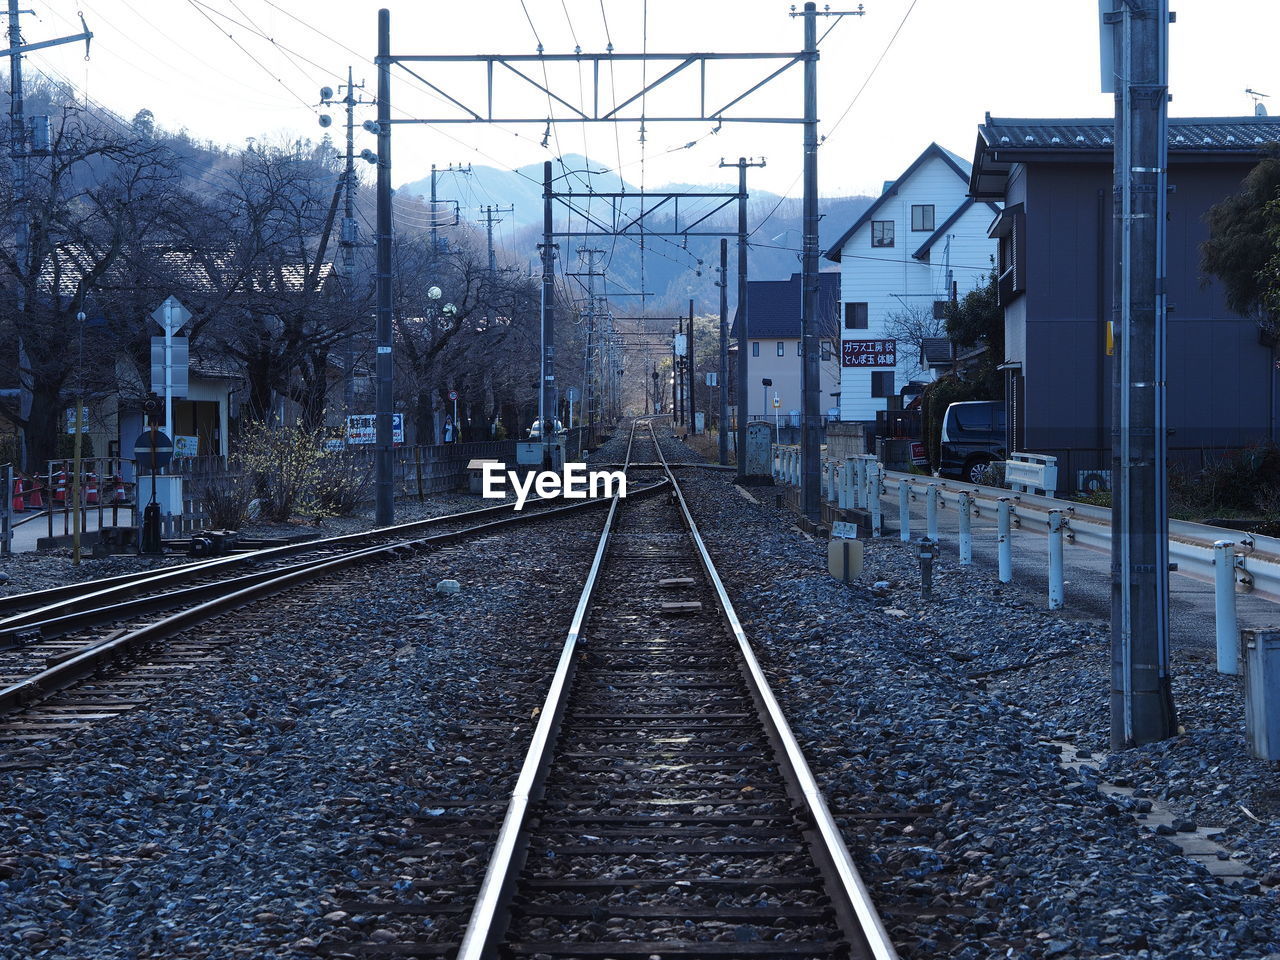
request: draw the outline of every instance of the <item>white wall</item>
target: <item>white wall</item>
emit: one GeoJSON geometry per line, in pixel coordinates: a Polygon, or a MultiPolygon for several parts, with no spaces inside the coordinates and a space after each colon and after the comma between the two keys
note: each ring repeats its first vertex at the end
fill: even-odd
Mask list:
{"type": "MultiPolygon", "coordinates": [[[[776,392],[781,403],[778,409],[784,423],[791,412],[802,410],[801,384],[803,359],[798,352],[799,338],[752,340],[747,343],[760,343],[760,357],[748,355],[747,410],[750,419],[758,419],[762,414],[772,421],[774,416],[772,398],[776,392]],[[768,390],[768,398],[766,403],[765,389],[761,384],[762,378],[770,378],[774,383],[768,390]],[[776,347],[779,342],[784,343],[784,356],[778,357],[776,347]]],[[[824,413],[836,403],[831,394],[839,388],[840,381],[838,356],[832,343],[832,359],[826,363],[820,362],[820,412],[824,413]]]]}
{"type": "MultiPolygon", "coordinates": [[[[940,157],[931,157],[906,180],[897,185],[897,193],[884,202],[872,219],[895,221],[895,246],[888,248],[871,246],[871,220],[861,226],[841,249],[841,336],[847,340],[879,339],[887,336],[886,323],[889,316],[911,305],[931,310],[933,301],[948,298],[946,238],[937,240],[927,261],[915,260],[912,255],[933,231],[911,231],[911,206],[918,204],[934,204],[936,226],[941,226],[965,200],[967,181],[940,157]],[[868,303],[868,328],[864,330],[843,330],[843,302],[864,302],[868,303]]],[[[986,203],[976,203],[946,233],[952,236],[949,259],[951,272],[960,297],[986,279],[997,244],[985,235],[993,215],[986,203]]],[[[871,397],[872,368],[842,368],[840,407],[842,420],[874,420],[877,411],[886,409],[886,399],[871,397]]],[[[906,355],[912,349],[900,346],[894,386],[897,394],[917,367],[916,357],[906,355]]]]}

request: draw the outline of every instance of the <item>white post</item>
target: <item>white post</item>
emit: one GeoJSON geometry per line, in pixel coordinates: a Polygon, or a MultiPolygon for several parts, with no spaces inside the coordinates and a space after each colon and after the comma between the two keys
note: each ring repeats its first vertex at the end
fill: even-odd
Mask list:
{"type": "Polygon", "coordinates": [[[859,456],[854,461],[855,474],[854,481],[854,507],[860,509],[867,507],[865,496],[866,490],[866,462],[859,456]]]}
{"type": "Polygon", "coordinates": [[[927,531],[926,536],[935,543],[939,543],[938,513],[939,486],[935,483],[930,483],[927,488],[926,495],[926,513],[927,531]]]}
{"type": "Polygon", "coordinates": [[[972,565],[971,505],[971,495],[967,492],[961,492],[958,497],[959,561],[960,565],[972,565]]]}
{"type": "Polygon", "coordinates": [[[165,428],[168,432],[171,440],[175,439],[176,433],[172,418],[172,342],[173,338],[172,315],[172,299],[166,299],[165,304],[164,347],[164,392],[165,428]]]}
{"type": "Polygon", "coordinates": [[[910,490],[909,481],[905,479],[900,479],[898,484],[899,504],[900,540],[904,542],[910,542],[911,537],[910,530],[910,490]]]}
{"type": "Polygon", "coordinates": [[[882,537],[882,519],[880,490],[883,471],[883,465],[877,462],[871,464],[868,472],[870,476],[869,490],[872,533],[873,537],[882,537]]]}
{"type": "Polygon", "coordinates": [[[1050,510],[1048,522],[1049,540],[1049,572],[1048,593],[1050,610],[1062,609],[1064,600],[1063,569],[1063,540],[1064,512],[1060,510],[1050,510]]]}
{"type": "Polygon", "coordinates": [[[1012,578],[1011,537],[1011,510],[1010,497],[999,497],[997,503],[998,533],[997,541],[998,547],[998,580],[1003,583],[1010,583],[1012,578]]]}
{"type": "Polygon", "coordinates": [[[843,465],[843,472],[845,495],[845,509],[856,507],[856,486],[855,482],[856,468],[856,461],[852,458],[845,458],[843,465]]]}
{"type": "Polygon", "coordinates": [[[1237,660],[1237,614],[1235,596],[1235,568],[1234,541],[1218,540],[1214,542],[1215,588],[1215,610],[1217,671],[1222,674],[1234,674],[1238,673],[1237,660]]]}

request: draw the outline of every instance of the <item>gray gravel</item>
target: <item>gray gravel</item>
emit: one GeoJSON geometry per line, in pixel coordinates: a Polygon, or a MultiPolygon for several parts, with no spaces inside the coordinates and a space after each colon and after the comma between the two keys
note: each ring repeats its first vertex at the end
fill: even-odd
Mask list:
{"type": "MultiPolygon", "coordinates": [[[[1241,714],[1224,681],[1179,679],[1178,695],[1192,730],[1212,724],[1214,733],[1195,733],[1109,761],[1105,774],[1129,775],[1139,790],[1134,799],[1104,797],[1086,766],[1080,784],[1058,767],[1056,752],[1042,741],[1072,737],[1082,745],[1106,746],[1106,626],[1048,614],[983,571],[960,568],[946,557],[938,564],[935,601],[924,607],[918,599],[918,569],[905,544],[885,540],[868,543],[866,571],[851,588],[825,574],[825,547],[795,530],[791,516],[773,508],[771,490],[760,488],[761,506],[747,501],[722,477],[691,473],[682,480],[702,530],[855,856],[904,958],[1044,957],[1265,958],[1280,951],[1280,903],[1274,890],[1255,882],[1229,887],[1136,825],[1144,794],[1170,796],[1191,816],[1205,810],[1224,823],[1229,793],[1277,779],[1242,752],[1241,714]],[[879,822],[839,816],[861,810],[915,815],[912,819],[879,822]],[[1037,665],[981,682],[969,674],[1030,662],[1037,665]]],[[[1260,876],[1272,883],[1278,821],[1262,826],[1250,823],[1233,840],[1251,853],[1260,876]]]]}
{"type": "Polygon", "coordinates": [[[237,642],[227,662],[184,674],[151,704],[41,749],[41,769],[0,769],[0,958],[277,957],[337,934],[330,892],[382,868],[386,831],[446,795],[508,789],[529,732],[515,722],[510,739],[476,741],[467,733],[472,717],[482,710],[503,709],[523,679],[538,685],[554,661],[596,536],[565,521],[551,521],[399,562],[347,572],[340,592],[316,592],[322,606],[271,601],[272,625],[261,639],[237,642]],[[437,597],[431,587],[446,576],[462,582],[460,595],[437,597]]]}

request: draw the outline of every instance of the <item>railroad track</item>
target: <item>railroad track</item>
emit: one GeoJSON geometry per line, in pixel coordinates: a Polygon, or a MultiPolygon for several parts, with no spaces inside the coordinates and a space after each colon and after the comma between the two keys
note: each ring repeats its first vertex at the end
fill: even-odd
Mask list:
{"type": "Polygon", "coordinates": [[[634,425],[626,463],[663,471],[672,487],[668,498],[614,500],[517,783],[504,808],[490,793],[442,802],[431,823],[415,822],[409,829],[422,848],[396,850],[408,858],[452,852],[458,859],[492,851],[483,879],[441,876],[364,884],[364,898],[342,904],[342,910],[384,918],[378,941],[324,942],[320,952],[338,956],[415,956],[470,960],[494,957],[575,958],[893,958],[897,957],[800,750],[766,683],[650,425],[634,425]]]}
{"type": "MultiPolygon", "coordinates": [[[[262,632],[260,628],[227,622],[239,608],[277,594],[306,588],[323,593],[317,582],[360,564],[383,561],[490,533],[510,525],[530,523],[605,506],[607,502],[589,500],[567,504],[533,500],[534,509],[517,512],[506,504],[350,535],[279,547],[20,596],[12,605],[27,608],[0,620],[0,743],[19,744],[45,740],[137,707],[164,678],[219,657],[224,645],[262,632]],[[95,681],[80,695],[51,700],[51,696],[90,679],[95,681]],[[145,662],[134,662],[145,652],[145,662]]],[[[297,596],[291,602],[311,602],[297,596]]]]}

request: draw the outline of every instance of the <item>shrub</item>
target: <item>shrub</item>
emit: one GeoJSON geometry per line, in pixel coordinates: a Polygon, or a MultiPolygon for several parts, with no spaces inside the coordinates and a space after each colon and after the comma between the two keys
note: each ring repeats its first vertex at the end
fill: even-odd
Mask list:
{"type": "Polygon", "coordinates": [[[983,485],[999,487],[1005,486],[1006,476],[1006,466],[1004,461],[996,460],[983,465],[979,472],[979,483],[983,485]]]}
{"type": "Polygon", "coordinates": [[[349,516],[370,499],[373,480],[373,458],[345,447],[340,449],[326,450],[319,464],[320,474],[315,490],[315,501],[319,511],[325,516],[349,516]]]}
{"type": "Polygon", "coordinates": [[[286,522],[296,513],[315,517],[318,511],[315,495],[321,476],[320,463],[324,456],[321,431],[306,428],[299,424],[289,427],[279,427],[266,424],[251,424],[242,431],[233,459],[251,480],[250,487],[258,500],[261,519],[277,522],[286,522]]]}
{"type": "Polygon", "coordinates": [[[218,529],[238,530],[246,519],[252,494],[252,483],[244,475],[227,473],[195,478],[196,489],[204,505],[210,527],[218,529]]]}

